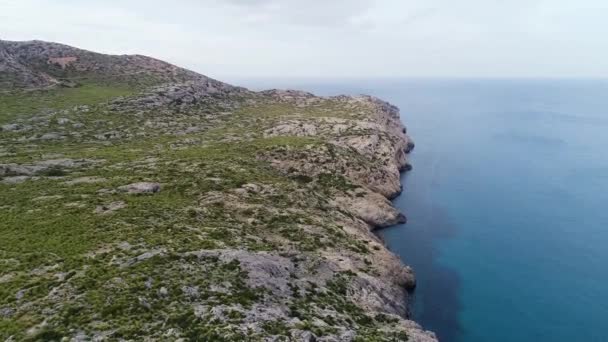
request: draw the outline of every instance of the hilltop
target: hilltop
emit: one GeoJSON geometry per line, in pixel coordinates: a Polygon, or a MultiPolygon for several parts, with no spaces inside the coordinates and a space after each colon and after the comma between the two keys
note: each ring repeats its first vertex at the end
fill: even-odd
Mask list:
{"type": "Polygon", "coordinates": [[[81,83],[121,84],[136,86],[165,83],[176,83],[190,81],[194,81],[222,89],[231,87],[226,84],[196,73],[147,56],[137,55],[109,55],[92,52],[61,44],[38,41],[17,42],[0,40],[0,89],[8,90],[21,89],[33,89],[56,86],[74,87],[81,83]]]}
{"type": "Polygon", "coordinates": [[[416,285],[412,270],[387,249],[372,230],[406,221],[388,200],[401,193],[400,172],[408,170],[407,155],[414,146],[393,105],[371,96],[319,97],[309,93],[290,90],[249,91],[149,57],[104,55],[54,43],[0,41],[0,224],[0,339],[11,341],[30,340],[158,340],[435,341],[435,336],[408,319],[408,291],[416,285]]]}

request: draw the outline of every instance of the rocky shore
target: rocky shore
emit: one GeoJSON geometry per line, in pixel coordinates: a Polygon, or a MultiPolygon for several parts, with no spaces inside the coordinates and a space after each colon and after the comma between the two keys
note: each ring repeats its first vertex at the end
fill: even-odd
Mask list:
{"type": "Polygon", "coordinates": [[[46,42],[0,42],[0,53],[8,56],[0,67],[0,84],[7,95],[0,100],[1,123],[0,142],[0,264],[7,266],[0,270],[0,339],[11,341],[30,339],[104,340],[417,341],[437,341],[434,335],[408,319],[408,291],[415,287],[414,272],[385,247],[372,230],[404,222],[406,217],[391,205],[390,199],[401,194],[400,173],[410,168],[406,157],[414,145],[401,122],[397,107],[371,96],[318,97],[306,92],[283,90],[250,92],[144,56],[108,56],[46,42]]]}
{"type": "MultiPolygon", "coordinates": [[[[411,268],[403,265],[397,257],[385,248],[373,233],[374,229],[406,222],[405,216],[392,206],[389,200],[401,193],[400,172],[410,169],[406,156],[414,147],[400,119],[398,108],[377,98],[366,96],[339,96],[332,98],[346,108],[359,108],[360,112],[354,113],[354,118],[319,118],[281,122],[264,132],[266,136],[306,136],[323,137],[330,145],[296,152],[283,151],[262,157],[274,167],[288,174],[293,173],[314,178],[327,173],[338,173],[357,185],[356,189],[334,192],[331,196],[331,204],[339,211],[349,214],[349,219],[341,222],[353,234],[360,234],[364,240],[376,242],[370,257],[378,272],[372,277],[356,272],[358,257],[346,255],[335,256],[334,251],[329,255],[323,255],[324,259],[334,261],[338,272],[352,272],[357,274],[351,279],[350,298],[368,311],[395,314],[401,318],[408,316],[407,308],[408,290],[415,288],[415,279],[411,268]],[[350,150],[357,153],[333,153],[331,145],[350,150]],[[346,258],[351,259],[346,262],[335,262],[346,258]]],[[[296,106],[311,105],[324,100],[306,92],[273,90],[264,93],[280,101],[294,102],[296,106]]],[[[403,320],[399,324],[406,327],[410,341],[435,341],[434,335],[421,329],[414,322],[403,320]]]]}

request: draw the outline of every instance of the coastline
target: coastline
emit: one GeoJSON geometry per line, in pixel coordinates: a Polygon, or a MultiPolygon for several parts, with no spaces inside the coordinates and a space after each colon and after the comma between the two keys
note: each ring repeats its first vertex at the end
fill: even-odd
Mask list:
{"type": "Polygon", "coordinates": [[[8,43],[19,48],[24,73],[38,61],[42,50],[51,62],[57,53],[69,57],[76,70],[101,70],[87,85],[18,92],[2,99],[6,113],[1,132],[0,197],[3,203],[0,249],[12,267],[0,274],[4,293],[0,307],[6,327],[0,334],[5,339],[43,339],[49,335],[83,340],[124,339],[209,339],[274,341],[288,338],[305,341],[398,340],[425,342],[436,341],[435,336],[408,319],[408,289],[415,287],[414,271],[389,250],[373,230],[406,221],[389,200],[401,194],[400,172],[408,170],[407,154],[413,146],[395,106],[372,96],[320,96],[292,90],[247,91],[147,57],[106,56],[49,42],[8,43]],[[148,80],[128,71],[147,69],[148,80]],[[121,71],[117,78],[103,70],[121,71]]]}
{"type": "MultiPolygon", "coordinates": [[[[348,213],[357,219],[351,220],[344,226],[351,226],[350,233],[361,235],[364,239],[375,239],[382,246],[373,250],[374,265],[381,270],[377,277],[365,280],[365,285],[353,291],[353,300],[366,306],[371,310],[393,314],[402,318],[401,325],[407,328],[410,341],[437,341],[435,334],[424,330],[416,323],[407,319],[409,315],[408,308],[409,293],[415,286],[415,277],[412,269],[401,261],[399,257],[389,250],[377,234],[376,230],[406,222],[406,217],[389,201],[402,194],[401,173],[409,171],[411,167],[407,157],[414,147],[412,139],[406,134],[407,130],[400,118],[399,108],[373,96],[348,96],[341,95],[325,98],[339,101],[347,106],[351,103],[364,104],[366,109],[355,119],[333,119],[321,118],[304,122],[292,121],[280,123],[268,131],[269,136],[325,136],[332,145],[354,150],[373,164],[362,172],[344,166],[349,163],[341,159],[349,159],[343,154],[333,154],[331,158],[323,158],[324,151],[308,149],[307,156],[288,154],[266,159],[276,168],[286,173],[295,172],[314,178],[325,172],[340,170],[346,178],[360,187],[355,191],[338,191],[332,195],[332,203],[340,211],[348,213]]],[[[297,91],[273,91],[263,92],[285,102],[306,103],[314,102],[318,98],[309,93],[297,91]]],[[[357,264],[356,257],[352,263],[357,264]]]]}

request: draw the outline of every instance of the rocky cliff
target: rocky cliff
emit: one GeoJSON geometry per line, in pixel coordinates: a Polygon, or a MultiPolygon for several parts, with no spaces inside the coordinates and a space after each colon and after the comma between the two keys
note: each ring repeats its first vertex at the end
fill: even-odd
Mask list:
{"type": "Polygon", "coordinates": [[[8,340],[160,340],[435,341],[435,336],[407,319],[408,291],[416,285],[413,274],[373,233],[373,229],[406,221],[388,200],[401,192],[399,173],[408,169],[407,154],[413,146],[394,106],[370,96],[318,97],[305,92],[275,90],[256,92],[232,86],[150,58],[139,56],[107,56],[48,42],[0,42],[0,86],[5,92],[0,101],[0,265],[0,338],[8,340]]]}

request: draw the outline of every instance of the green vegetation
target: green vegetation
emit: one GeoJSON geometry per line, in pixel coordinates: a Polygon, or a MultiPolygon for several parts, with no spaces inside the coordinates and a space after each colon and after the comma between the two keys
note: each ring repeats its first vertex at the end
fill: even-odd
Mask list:
{"type": "Polygon", "coordinates": [[[245,105],[235,112],[236,118],[247,118],[254,116],[261,120],[267,119],[288,118],[320,118],[324,117],[339,118],[346,118],[351,119],[364,117],[366,108],[353,105],[346,105],[339,100],[329,99],[317,99],[317,101],[307,103],[303,105],[294,106],[293,102],[278,102],[273,99],[268,99],[252,104],[245,105]]]}
{"type": "Polygon", "coordinates": [[[309,331],[320,337],[338,333],[344,328],[355,330],[360,341],[406,340],[406,336],[378,330],[378,326],[393,326],[398,323],[385,316],[370,315],[349,297],[349,284],[355,272],[338,273],[325,284],[312,282],[304,291],[296,273],[290,275],[289,289],[294,298],[279,298],[263,286],[255,287],[248,282],[250,268],[228,251],[246,251],[249,256],[281,255],[302,274],[314,275],[325,260],[324,254],[343,253],[360,265],[358,271],[370,274],[374,266],[368,257],[373,253],[368,241],[345,230],[342,224],[353,216],[339,212],[330,202],[330,194],[351,192],[359,187],[339,171],[326,171],[314,177],[300,172],[273,167],[270,161],[285,155],[313,163],[316,157],[371,163],[353,151],[332,146],[323,136],[264,135],[264,131],[284,119],[316,119],[324,117],[359,118],[365,110],[327,98],[308,106],[251,95],[228,99],[211,97],[189,107],[140,109],[126,106],[116,108],[107,101],[139,92],[137,87],[98,82],[75,87],[5,94],[0,97],[0,124],[18,123],[22,128],[0,132],[0,339],[50,341],[77,334],[104,336],[111,340],[171,339],[232,341],[257,340],[273,335],[289,341],[293,329],[309,331]],[[251,316],[256,304],[288,307],[288,318],[256,322],[251,316]],[[152,194],[131,194],[120,190],[121,186],[139,182],[159,182],[162,191],[152,194]],[[87,161],[83,164],[42,167],[47,160],[87,161]],[[12,163],[33,168],[29,173],[5,166],[12,163]],[[259,330],[236,329],[253,320],[259,330]]]}
{"type": "Polygon", "coordinates": [[[87,84],[72,88],[54,88],[47,90],[39,90],[27,92],[18,92],[1,94],[0,99],[0,124],[7,123],[17,118],[27,118],[48,110],[52,110],[69,109],[75,106],[89,105],[93,105],[104,102],[116,97],[132,95],[136,91],[132,87],[124,86],[87,84]]]}
{"type": "Polygon", "coordinates": [[[326,336],[324,335],[335,333],[334,326],[357,327],[359,333],[357,336],[357,341],[388,341],[392,340],[407,341],[407,334],[402,332],[393,334],[393,338],[388,334],[377,329],[378,323],[389,324],[397,324],[398,320],[382,314],[377,315],[373,317],[369,315],[355,303],[347,298],[348,286],[355,273],[349,272],[344,272],[334,277],[327,285],[327,291],[320,291],[313,286],[307,290],[305,296],[296,300],[290,305],[291,315],[299,318],[303,320],[302,326],[312,331],[318,336],[326,336]],[[344,316],[320,315],[315,309],[318,307],[327,308],[332,308],[344,316]],[[323,328],[310,324],[313,319],[318,319],[323,321],[328,325],[323,328]]]}

